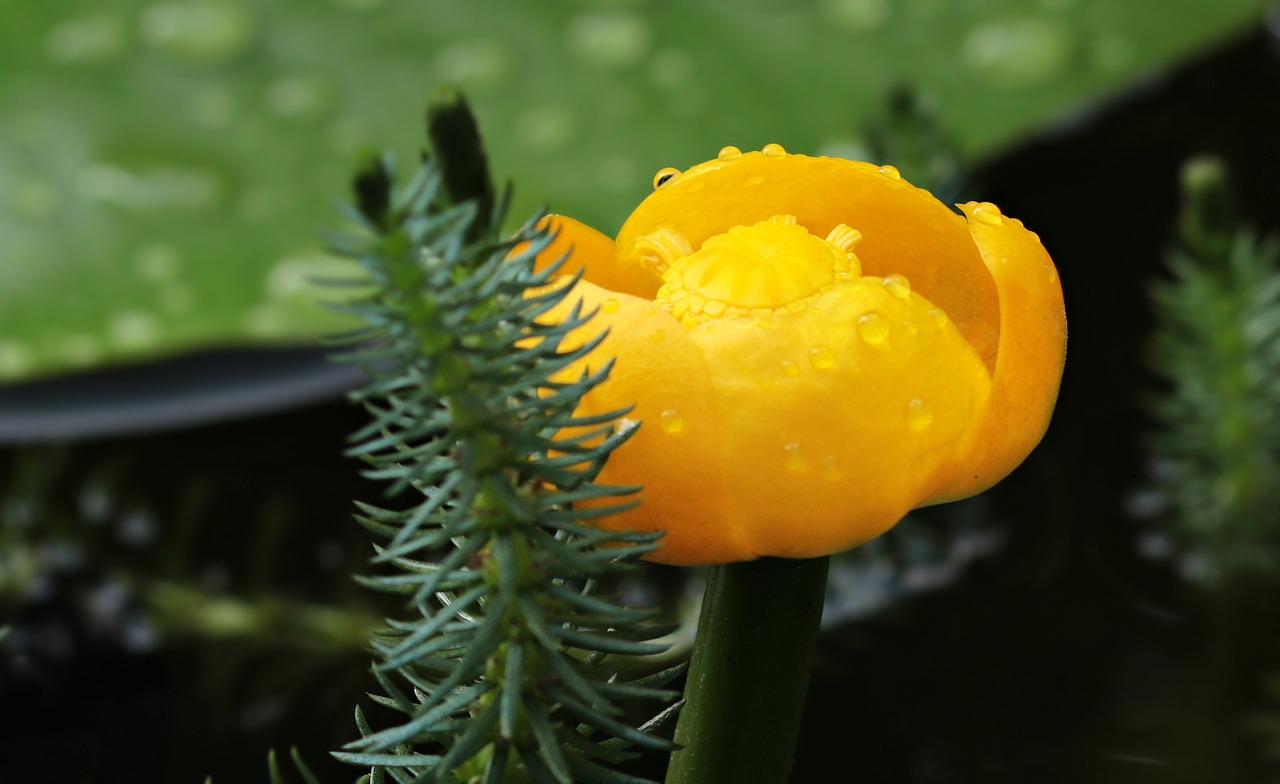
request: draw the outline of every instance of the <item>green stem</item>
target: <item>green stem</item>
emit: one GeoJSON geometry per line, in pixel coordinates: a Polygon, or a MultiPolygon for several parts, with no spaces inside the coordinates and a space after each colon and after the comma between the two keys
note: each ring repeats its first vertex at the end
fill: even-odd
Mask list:
{"type": "Polygon", "coordinates": [[[722,784],[726,782],[752,782],[756,784],[784,784],[792,765],[822,610],[829,558],[801,560],[768,558],[713,567],[705,595],[685,693],[686,702],[677,725],[675,741],[684,748],[673,754],[666,780],[666,784],[722,784]]]}

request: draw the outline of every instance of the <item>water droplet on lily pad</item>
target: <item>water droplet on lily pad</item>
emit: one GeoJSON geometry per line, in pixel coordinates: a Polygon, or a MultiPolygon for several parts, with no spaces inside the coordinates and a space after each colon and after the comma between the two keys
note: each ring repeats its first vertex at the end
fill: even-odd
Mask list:
{"type": "Polygon", "coordinates": [[[224,65],[235,61],[248,52],[258,36],[258,22],[245,4],[221,0],[196,0],[183,3],[160,3],[153,5],[142,14],[139,24],[139,31],[142,41],[153,50],[173,60],[195,65],[224,65]]]}
{"type": "Polygon", "coordinates": [[[162,336],[162,324],[153,314],[138,310],[126,310],[112,316],[107,325],[107,335],[114,346],[125,350],[146,348],[157,344],[162,336]]]}
{"type": "Polygon", "coordinates": [[[566,35],[569,49],[576,58],[588,66],[607,68],[617,68],[635,65],[648,53],[653,37],[653,32],[648,21],[635,14],[602,11],[581,14],[570,22],[566,35]]]}
{"type": "Polygon", "coordinates": [[[58,62],[72,64],[100,64],[117,59],[129,45],[129,32],[124,22],[117,16],[107,13],[95,13],[65,21],[52,28],[45,40],[45,50],[50,59],[58,62]]]}
{"type": "Polygon", "coordinates": [[[192,210],[208,207],[221,197],[223,190],[223,179],[215,172],[186,165],[162,163],[129,169],[109,164],[95,164],[88,167],[81,173],[77,183],[80,193],[85,197],[137,212],[162,212],[192,210]]]}
{"type": "Polygon", "coordinates": [[[31,351],[26,345],[15,340],[2,340],[0,344],[0,381],[17,378],[23,375],[34,363],[34,358],[31,351]]]}
{"type": "Polygon", "coordinates": [[[892,10],[889,0],[823,0],[820,5],[820,11],[827,21],[839,28],[854,32],[868,32],[881,28],[889,18],[892,10]]]}
{"type": "Polygon", "coordinates": [[[1072,31],[1065,23],[1039,18],[1014,18],[990,21],[976,27],[966,36],[963,47],[963,58],[966,64],[984,80],[990,84],[1006,87],[1024,87],[1041,84],[1063,73],[1069,64],[1074,48],[1072,31]]]}

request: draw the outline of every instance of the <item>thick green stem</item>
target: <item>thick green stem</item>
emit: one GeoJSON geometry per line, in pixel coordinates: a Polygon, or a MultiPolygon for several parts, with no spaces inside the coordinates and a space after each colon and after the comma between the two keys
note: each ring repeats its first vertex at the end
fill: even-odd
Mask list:
{"type": "Polygon", "coordinates": [[[751,782],[755,784],[782,784],[788,780],[806,694],[822,609],[829,558],[802,560],[768,558],[714,567],[706,590],[685,693],[686,700],[674,738],[684,748],[673,754],[666,780],[667,784],[723,784],[727,782],[751,782]]]}

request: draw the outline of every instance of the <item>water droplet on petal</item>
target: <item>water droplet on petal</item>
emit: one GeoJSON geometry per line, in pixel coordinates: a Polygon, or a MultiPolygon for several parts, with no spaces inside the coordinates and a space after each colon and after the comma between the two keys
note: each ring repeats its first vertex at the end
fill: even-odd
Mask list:
{"type": "Polygon", "coordinates": [[[740,149],[734,146],[724,146],[719,152],[717,156],[718,160],[734,160],[740,158],[742,153],[740,149]]]}
{"type": "Polygon", "coordinates": [[[898,169],[891,165],[885,165],[879,167],[878,171],[884,176],[892,180],[901,180],[901,175],[898,169]]]}
{"type": "Polygon", "coordinates": [[[885,277],[883,283],[885,289],[893,296],[899,299],[907,299],[910,297],[911,289],[909,280],[901,274],[894,273],[885,277]]]}
{"type": "Polygon", "coordinates": [[[817,346],[811,350],[809,356],[811,364],[816,368],[823,370],[828,370],[833,368],[836,363],[836,357],[834,352],[831,348],[824,346],[817,346]]]}
{"type": "Polygon", "coordinates": [[[935,326],[940,327],[945,326],[949,320],[947,314],[942,309],[934,308],[929,311],[929,314],[935,326]]]}
{"type": "Polygon", "coordinates": [[[790,360],[784,360],[781,364],[783,374],[788,377],[793,378],[798,376],[800,372],[799,366],[794,362],[790,360]]]}
{"type": "Polygon", "coordinates": [[[890,327],[888,320],[880,313],[871,311],[859,318],[856,328],[860,337],[869,344],[875,345],[882,343],[889,337],[890,327]]]}
{"type": "Polygon", "coordinates": [[[147,9],[141,17],[139,31],[143,42],[159,53],[178,61],[198,65],[219,65],[233,62],[247,52],[257,37],[258,29],[257,21],[245,5],[219,0],[198,0],[185,3],[158,3],[147,9]]]}
{"type": "Polygon", "coordinates": [[[834,456],[826,456],[821,462],[822,477],[829,481],[836,481],[844,477],[845,473],[843,467],[834,456]]]}
{"type": "Polygon", "coordinates": [[[933,420],[933,412],[923,400],[917,398],[911,400],[907,406],[907,423],[910,430],[917,432],[922,431],[930,426],[933,420]]]}
{"type": "Polygon", "coordinates": [[[775,143],[771,143],[766,145],[761,149],[762,154],[768,157],[781,157],[786,155],[786,150],[782,145],[775,143]]]}
{"type": "Polygon", "coordinates": [[[801,446],[797,443],[791,443],[784,446],[784,466],[788,471],[795,472],[802,472],[807,470],[807,460],[802,450],[801,446]]]}
{"type": "Polygon", "coordinates": [[[612,314],[617,312],[620,308],[620,304],[618,300],[610,298],[602,304],[601,309],[605,314],[612,314]]]}
{"type": "Polygon", "coordinates": [[[653,180],[653,188],[658,188],[680,173],[680,170],[672,167],[666,167],[655,173],[653,180]]]}
{"type": "Polygon", "coordinates": [[[682,432],[685,428],[685,423],[682,417],[676,409],[666,409],[660,415],[660,426],[664,433],[675,434],[682,432]]]}
{"type": "Polygon", "coordinates": [[[989,225],[1000,225],[1003,221],[1003,217],[998,207],[993,204],[983,202],[975,206],[972,213],[972,219],[977,222],[989,225]]]}

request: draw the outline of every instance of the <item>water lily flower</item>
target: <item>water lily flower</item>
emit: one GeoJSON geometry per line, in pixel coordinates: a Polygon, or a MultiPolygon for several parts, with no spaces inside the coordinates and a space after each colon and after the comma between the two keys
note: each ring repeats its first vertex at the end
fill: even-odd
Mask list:
{"type": "Polygon", "coordinates": [[[584,271],[575,291],[549,318],[564,319],[578,301],[598,315],[569,337],[578,346],[607,329],[607,338],[590,355],[565,371],[568,378],[616,357],[611,376],[582,401],[582,414],[634,407],[619,427],[643,425],[608,461],[599,481],[644,486],[640,506],[600,522],[611,528],[666,532],[652,560],[676,564],[730,563],[764,556],[817,557],[853,547],[883,533],[914,508],[965,498],[994,485],[1022,462],[1046,431],[1059,386],[1065,354],[1066,320],[1057,270],[1036,235],[990,204],[969,202],[957,214],[888,166],[793,154],[773,143],[754,153],[726,146],[716,158],[683,171],[664,169],[655,177],[655,191],[634,210],[614,240],[569,217],[547,219],[557,238],[538,258],[544,264],[572,250],[565,272],[584,271]]]}

